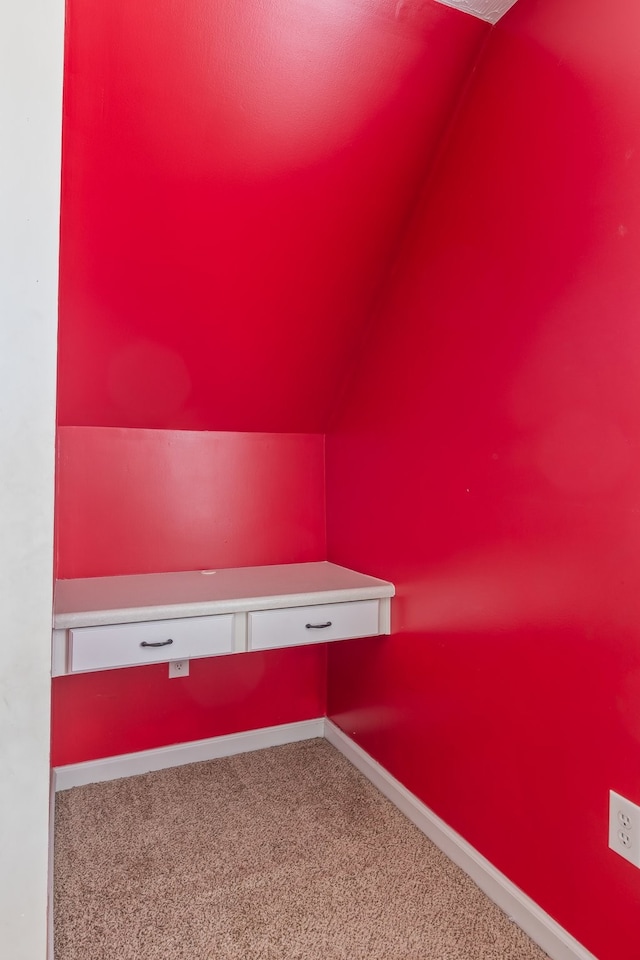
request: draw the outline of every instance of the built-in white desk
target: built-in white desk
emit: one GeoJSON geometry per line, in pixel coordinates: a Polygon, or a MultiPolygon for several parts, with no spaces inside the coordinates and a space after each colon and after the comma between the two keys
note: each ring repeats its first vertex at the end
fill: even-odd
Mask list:
{"type": "Polygon", "coordinates": [[[390,599],[395,593],[393,584],[328,562],[307,563],[197,571],[61,580],[55,583],[52,676],[161,662],[176,661],[390,633],[390,599]]]}

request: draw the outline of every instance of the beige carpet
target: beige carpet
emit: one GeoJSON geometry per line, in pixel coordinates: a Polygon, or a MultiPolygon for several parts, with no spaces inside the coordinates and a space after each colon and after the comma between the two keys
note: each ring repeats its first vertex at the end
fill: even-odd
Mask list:
{"type": "Polygon", "coordinates": [[[544,960],[545,955],[442,854],[324,740],[315,740],[62,792],[57,797],[55,864],[55,960],[544,960]]]}

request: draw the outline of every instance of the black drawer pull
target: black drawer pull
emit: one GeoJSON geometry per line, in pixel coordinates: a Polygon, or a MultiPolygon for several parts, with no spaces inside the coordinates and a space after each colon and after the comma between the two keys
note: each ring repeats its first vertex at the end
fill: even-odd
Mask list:
{"type": "Polygon", "coordinates": [[[152,642],[142,641],[140,644],[141,647],[162,647],[167,646],[173,644],[173,639],[168,639],[164,641],[152,642]]]}
{"type": "Polygon", "coordinates": [[[332,622],[330,621],[324,623],[314,624],[308,623],[305,625],[306,629],[323,629],[332,626],[332,622]]]}

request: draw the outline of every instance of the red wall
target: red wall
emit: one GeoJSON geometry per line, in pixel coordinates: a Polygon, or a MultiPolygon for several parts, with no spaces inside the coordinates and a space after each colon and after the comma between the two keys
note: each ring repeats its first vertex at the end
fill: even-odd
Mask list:
{"type": "Polygon", "coordinates": [[[60,284],[58,415],[60,424],[192,429],[322,432],[419,185],[424,168],[487,26],[442,5],[421,0],[242,0],[95,0],[90,4],[67,0],[60,284]]]}
{"type": "MultiPolygon", "coordinates": [[[[325,558],[323,430],[422,179],[424,171],[487,27],[458,12],[424,0],[295,0],[188,0],[97,0],[89,5],[68,0],[66,29],[59,320],[57,570],[61,577],[302,561],[325,558]]],[[[170,682],[160,666],[59,678],[54,681],[53,763],[65,763],[323,714],[324,710],[324,647],[194,662],[190,678],[170,682]]]]}
{"type": "MultiPolygon", "coordinates": [[[[61,578],[321,560],[325,558],[324,439],[321,435],[272,435],[70,427],[59,429],[57,485],[57,570],[61,578]]],[[[169,681],[166,664],[59,677],[53,680],[52,764],[59,765],[321,716],[325,713],[326,656],[324,644],[305,649],[280,650],[191,661],[190,677],[169,681]]]]}
{"type": "Polygon", "coordinates": [[[607,801],[610,787],[640,803],[640,499],[640,324],[640,127],[640,6],[634,0],[521,0],[492,34],[444,155],[429,185],[343,408],[327,438],[328,558],[396,581],[392,637],[331,646],[329,653],[329,714],[338,724],[602,960],[638,960],[639,944],[640,872],[607,848],[607,801]]]}
{"type": "Polygon", "coordinates": [[[58,432],[57,487],[57,574],[58,578],[86,577],[325,560],[324,436],[303,434],[250,434],[83,427],[61,427],[58,432]]]}
{"type": "Polygon", "coordinates": [[[126,753],[324,716],[326,697],[326,643],[313,646],[191,660],[189,677],[169,680],[167,664],[58,677],[53,680],[52,720],[53,733],[51,762],[54,766],[126,753]]]}

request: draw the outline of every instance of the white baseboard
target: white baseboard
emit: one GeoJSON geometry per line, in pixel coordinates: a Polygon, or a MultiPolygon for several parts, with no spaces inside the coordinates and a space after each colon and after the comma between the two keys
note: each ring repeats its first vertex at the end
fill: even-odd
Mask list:
{"type": "Polygon", "coordinates": [[[324,737],[324,718],[303,721],[185,743],[97,760],[61,766],[52,769],[55,792],[83,785],[131,776],[196,762],[219,758],[318,737],[324,737]]]}
{"type": "Polygon", "coordinates": [[[487,896],[494,902],[553,960],[598,960],[594,956],[464,839],[452,829],[360,747],[329,720],[325,720],[324,737],[337,749],[385,796],[441,850],[468,875],[487,896]]]}

